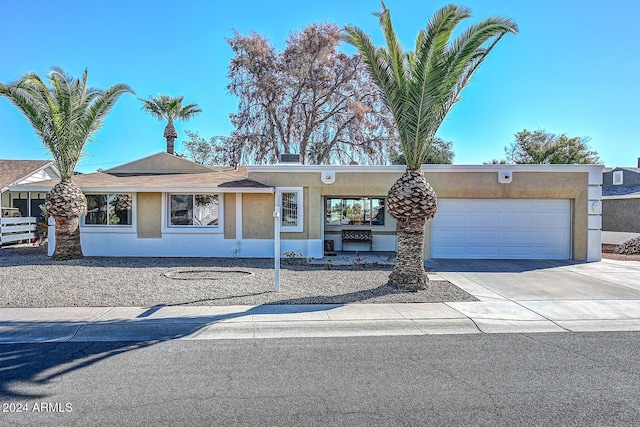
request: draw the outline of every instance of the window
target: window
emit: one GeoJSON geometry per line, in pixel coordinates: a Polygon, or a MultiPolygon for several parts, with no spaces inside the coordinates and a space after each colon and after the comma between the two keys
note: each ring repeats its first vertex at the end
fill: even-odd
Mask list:
{"type": "Polygon", "coordinates": [[[217,194],[171,194],[169,200],[169,207],[170,213],[169,225],[174,226],[202,226],[217,227],[219,218],[219,199],[217,194]]]}
{"type": "Polygon", "coordinates": [[[330,226],[346,226],[350,225],[363,226],[384,226],[385,222],[385,199],[373,197],[326,197],[326,216],[325,225],[330,226]]]}
{"type": "Polygon", "coordinates": [[[90,194],[86,195],[87,203],[87,213],[84,219],[84,225],[132,226],[132,205],[133,199],[131,194],[90,194]]]}
{"type": "Polygon", "coordinates": [[[288,232],[299,232],[303,231],[303,192],[302,188],[279,188],[278,190],[280,206],[281,206],[281,231],[288,232]]]}
{"type": "Polygon", "coordinates": [[[623,171],[614,171],[613,174],[613,185],[622,185],[623,183],[623,171]]]}

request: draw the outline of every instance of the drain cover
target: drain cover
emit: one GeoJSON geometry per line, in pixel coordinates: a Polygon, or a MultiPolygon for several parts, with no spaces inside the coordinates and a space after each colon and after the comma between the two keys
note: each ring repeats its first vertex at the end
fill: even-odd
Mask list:
{"type": "Polygon", "coordinates": [[[226,270],[204,269],[199,269],[197,270],[173,270],[165,272],[164,275],[169,278],[177,280],[200,280],[204,279],[211,280],[215,280],[237,278],[241,278],[253,275],[252,272],[240,270],[226,270]]]}

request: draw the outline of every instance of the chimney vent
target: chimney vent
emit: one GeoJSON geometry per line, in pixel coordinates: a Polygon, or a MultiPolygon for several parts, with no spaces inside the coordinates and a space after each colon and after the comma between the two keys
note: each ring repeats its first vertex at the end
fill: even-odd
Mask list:
{"type": "Polygon", "coordinates": [[[292,164],[300,164],[300,154],[288,153],[284,153],[279,155],[279,163],[292,164]]]}

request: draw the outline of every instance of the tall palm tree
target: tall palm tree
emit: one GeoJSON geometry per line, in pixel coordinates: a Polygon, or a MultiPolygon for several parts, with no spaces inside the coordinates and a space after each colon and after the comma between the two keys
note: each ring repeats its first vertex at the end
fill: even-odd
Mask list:
{"type": "Polygon", "coordinates": [[[344,40],[356,47],[366,63],[370,76],[377,84],[387,105],[392,112],[399,131],[401,147],[406,159],[406,171],[392,186],[388,194],[388,211],[397,221],[397,260],[389,281],[393,286],[411,289],[427,288],[428,281],[424,268],[424,232],[427,219],[432,219],[437,211],[437,196],[425,179],[421,169],[437,131],[447,114],[460,98],[460,94],[482,62],[505,34],[519,32],[516,23],[504,17],[492,17],[469,27],[453,40],[452,35],[457,25],[471,15],[469,9],[452,5],[444,6],[433,15],[426,27],[418,33],[414,51],[404,52],[396,35],[389,11],[382,1],[382,11],[376,14],[386,40],[386,48],[374,46],[369,36],[356,26],[344,27],[344,40]]]}
{"type": "Polygon", "coordinates": [[[85,152],[86,142],[91,141],[120,95],[133,92],[129,86],[122,84],[117,84],[104,91],[86,86],[88,74],[86,68],[81,78],[77,79],[68,75],[60,68],[55,67],[48,75],[50,87],[35,73],[28,73],[15,83],[9,84],[0,84],[0,96],[4,96],[22,112],[43,142],[44,146],[51,154],[62,179],[47,195],[45,206],[50,215],[54,217],[56,226],[55,231],[56,247],[52,258],[61,260],[79,258],[83,256],[81,247],[79,227],[79,216],[86,214],[87,208],[86,198],[79,187],[72,180],[76,165],[85,152]]]}
{"type": "Polygon", "coordinates": [[[163,135],[166,140],[167,146],[167,152],[171,154],[175,154],[174,140],[178,137],[174,124],[174,120],[188,120],[202,111],[197,104],[182,105],[184,98],[183,96],[173,97],[165,94],[161,94],[157,96],[153,96],[148,99],[140,99],[143,103],[142,109],[150,114],[159,120],[168,120],[163,135]]]}

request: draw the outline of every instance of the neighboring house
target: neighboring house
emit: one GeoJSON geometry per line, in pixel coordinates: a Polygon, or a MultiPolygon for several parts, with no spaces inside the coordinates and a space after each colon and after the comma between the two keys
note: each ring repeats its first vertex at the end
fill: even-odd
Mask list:
{"type": "MultiPolygon", "coordinates": [[[[81,237],[84,254],[92,256],[170,256],[273,257],[276,224],[280,225],[281,251],[298,253],[305,257],[321,258],[326,250],[344,251],[396,251],[395,222],[386,211],[386,195],[393,182],[404,172],[404,166],[315,166],[292,164],[242,167],[236,170],[229,167],[205,167],[166,153],[160,153],[99,173],[78,176],[73,179],[87,195],[89,212],[81,221],[81,237]],[[280,207],[279,219],[273,217],[280,207]]],[[[506,258],[599,260],[601,251],[600,210],[602,167],[591,165],[425,165],[423,171],[439,197],[439,216],[427,224],[424,258],[506,258]]],[[[55,181],[12,186],[12,191],[47,191],[55,181]]]]}
{"type": "Polygon", "coordinates": [[[0,159],[0,207],[17,209],[21,216],[26,217],[32,216],[37,217],[41,216],[39,205],[44,204],[45,200],[46,192],[13,192],[9,191],[9,186],[19,185],[34,182],[48,180],[59,177],[59,173],[51,161],[45,160],[4,160],[0,159]]]}
{"type": "Polygon", "coordinates": [[[632,238],[640,236],[640,168],[619,168],[612,169],[608,168],[603,171],[602,200],[602,227],[603,243],[610,244],[620,244],[632,238]]]}
{"type": "Polygon", "coordinates": [[[47,180],[59,177],[58,171],[50,160],[8,160],[0,159],[0,246],[4,244],[30,240],[36,237],[36,222],[40,220],[42,216],[40,205],[45,203],[46,192],[13,192],[9,190],[9,186],[18,185],[33,182],[47,180]]]}

